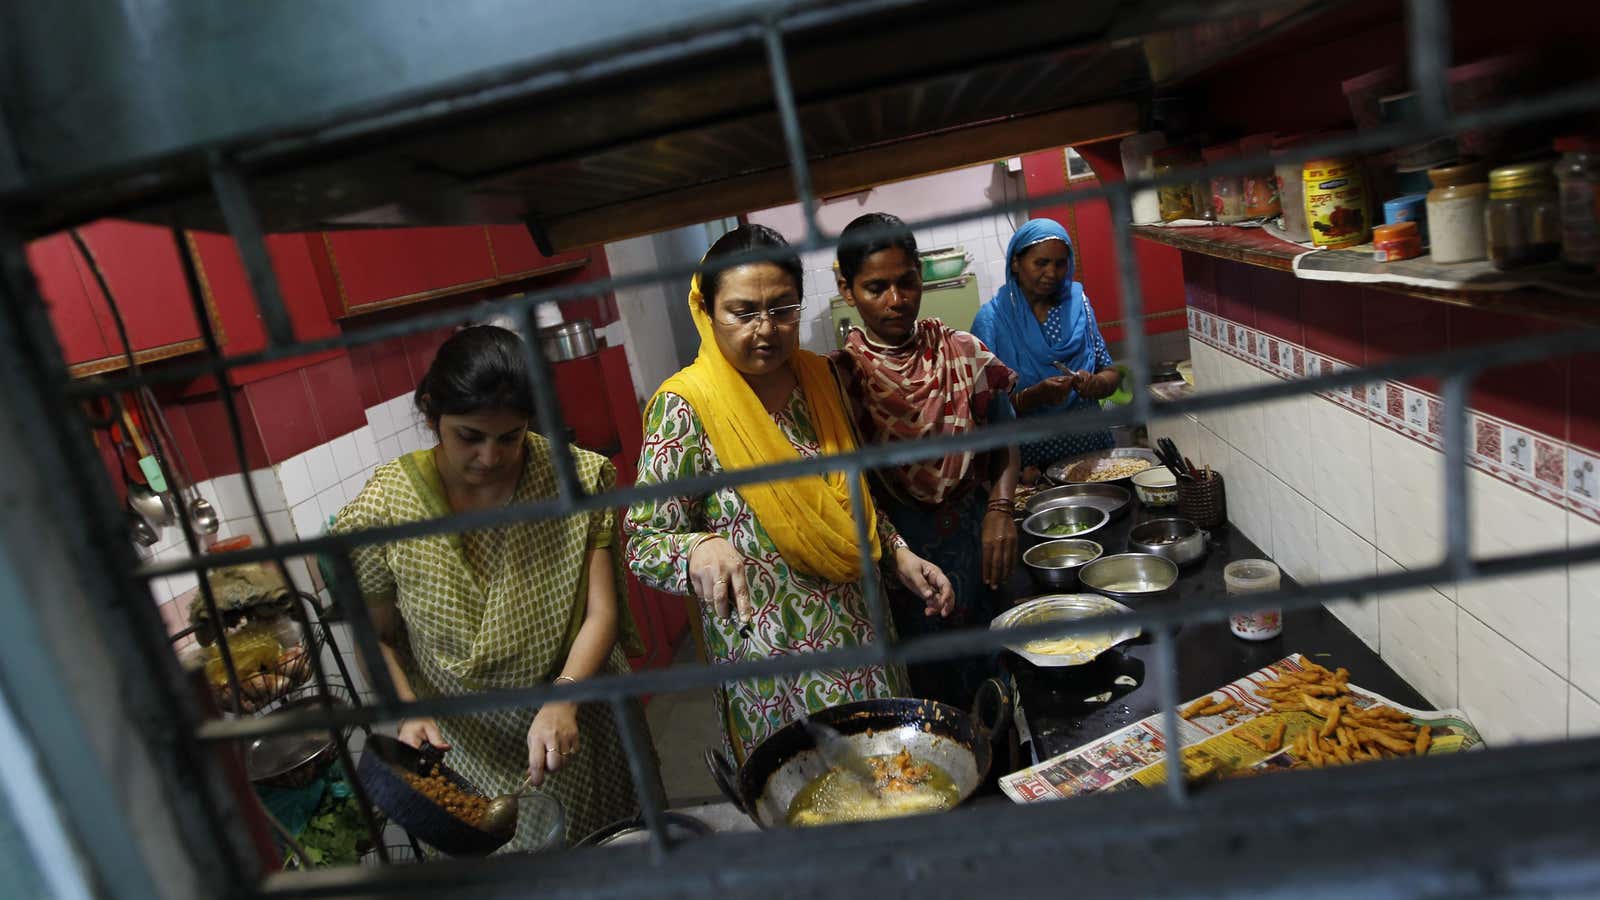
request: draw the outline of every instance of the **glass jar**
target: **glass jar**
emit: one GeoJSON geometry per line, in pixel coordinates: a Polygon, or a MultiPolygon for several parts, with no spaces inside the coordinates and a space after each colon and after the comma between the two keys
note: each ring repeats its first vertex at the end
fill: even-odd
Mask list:
{"type": "MultiPolygon", "coordinates": [[[[1244,214],[1249,218],[1263,218],[1277,216],[1281,213],[1280,198],[1274,171],[1264,162],[1261,168],[1245,175],[1243,179],[1243,196],[1244,214]]],[[[1244,138],[1240,142],[1241,155],[1265,160],[1271,152],[1275,136],[1269,132],[1244,138]]]]}
{"type": "MultiPolygon", "coordinates": [[[[1172,222],[1180,220],[1193,220],[1199,218],[1194,201],[1192,182],[1182,182],[1177,184],[1162,186],[1157,190],[1159,214],[1161,222],[1172,222]]],[[[1185,147],[1167,147],[1153,153],[1154,172],[1158,177],[1191,167],[1198,162],[1193,152],[1185,147]]]]}
{"type": "Polygon", "coordinates": [[[1433,186],[1427,195],[1426,206],[1430,230],[1432,261],[1439,263],[1457,263],[1484,259],[1487,252],[1485,217],[1488,189],[1482,166],[1477,162],[1428,170],[1428,177],[1433,186]]]}
{"type": "MultiPolygon", "coordinates": [[[[1243,175],[1211,175],[1210,180],[1210,207],[1218,223],[1232,224],[1249,218],[1245,212],[1243,175]]],[[[1215,164],[1237,158],[1239,151],[1238,144],[1211,145],[1202,151],[1206,164],[1215,164]]]]}
{"type": "Polygon", "coordinates": [[[1496,269],[1506,270],[1552,261],[1559,257],[1561,249],[1561,228],[1558,190],[1551,163],[1546,161],[1506,166],[1492,170],[1489,176],[1489,194],[1485,217],[1489,259],[1496,269]]]}
{"type": "MultiPolygon", "coordinates": [[[[1149,177],[1154,170],[1153,154],[1167,145],[1165,137],[1161,132],[1142,132],[1122,139],[1119,148],[1124,177],[1129,181],[1149,177]]],[[[1132,225],[1151,224],[1161,221],[1158,194],[1153,188],[1134,192],[1132,199],[1132,225]]]]}
{"type": "MultiPolygon", "coordinates": [[[[1281,571],[1275,563],[1264,559],[1244,559],[1227,563],[1223,571],[1226,592],[1230,597],[1244,594],[1265,593],[1278,590],[1281,582],[1281,571]]],[[[1245,640],[1260,641],[1276,637],[1282,633],[1282,613],[1280,608],[1267,608],[1229,614],[1230,629],[1234,635],[1245,640]]]]}
{"type": "Polygon", "coordinates": [[[1555,149],[1563,154],[1555,168],[1559,189],[1562,244],[1561,258],[1567,266],[1577,271],[1592,272],[1600,265],[1600,192],[1596,189],[1600,181],[1600,137],[1566,137],[1555,141],[1555,149]]]}
{"type": "Polygon", "coordinates": [[[1315,245],[1318,249],[1336,249],[1358,245],[1367,241],[1371,232],[1365,179],[1359,162],[1352,158],[1325,158],[1307,161],[1303,170],[1304,205],[1308,227],[1315,245]]]}
{"type": "MultiPolygon", "coordinates": [[[[1302,172],[1304,166],[1298,162],[1275,161],[1274,178],[1277,186],[1281,210],[1279,224],[1288,240],[1305,243],[1311,240],[1305,215],[1302,172]]],[[[1305,135],[1281,137],[1274,141],[1273,155],[1280,158],[1292,147],[1304,141],[1305,135]]]]}
{"type": "Polygon", "coordinates": [[[1374,260],[1378,262],[1391,262],[1418,257],[1422,254],[1422,244],[1418,224],[1413,221],[1403,221],[1376,226],[1373,231],[1374,260]]]}

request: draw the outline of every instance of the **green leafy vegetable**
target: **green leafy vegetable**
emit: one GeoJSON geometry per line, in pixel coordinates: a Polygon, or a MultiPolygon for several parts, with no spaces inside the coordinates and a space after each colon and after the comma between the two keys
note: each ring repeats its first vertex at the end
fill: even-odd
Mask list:
{"type": "Polygon", "coordinates": [[[311,866],[326,866],[357,863],[360,855],[359,846],[367,843],[368,834],[355,798],[347,794],[342,797],[336,795],[341,793],[329,789],[325,794],[315,813],[297,839],[306,852],[311,866]]]}

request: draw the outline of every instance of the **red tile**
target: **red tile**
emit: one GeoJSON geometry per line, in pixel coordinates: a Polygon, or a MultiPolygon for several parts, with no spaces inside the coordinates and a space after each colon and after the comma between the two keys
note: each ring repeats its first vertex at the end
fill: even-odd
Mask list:
{"type": "Polygon", "coordinates": [[[1348,284],[1305,280],[1300,286],[1300,303],[1305,345],[1310,350],[1356,366],[1365,365],[1361,297],[1362,289],[1348,284]]]}
{"type": "MultiPolygon", "coordinates": [[[[220,394],[186,400],[184,409],[210,478],[245,471],[234,450],[229,428],[229,423],[220,394]]],[[[252,411],[242,389],[234,389],[233,394],[235,407],[240,418],[241,433],[245,446],[247,467],[252,469],[266,466],[268,458],[252,411]]]]}
{"type": "Polygon", "coordinates": [[[1182,254],[1182,269],[1186,301],[1189,306],[1210,313],[1216,313],[1218,309],[1214,271],[1215,258],[1197,253],[1187,252],[1182,254]]]}
{"type": "Polygon", "coordinates": [[[626,350],[623,346],[604,350],[599,354],[605,383],[605,396],[622,450],[621,455],[637,460],[643,441],[642,414],[635,393],[626,350]]]}
{"type": "Polygon", "coordinates": [[[397,340],[371,346],[371,363],[377,382],[385,400],[413,392],[418,384],[412,376],[402,344],[397,340]]]}
{"type": "Polygon", "coordinates": [[[1570,379],[1568,440],[1574,445],[1582,448],[1591,455],[1600,452],[1600,353],[1574,355],[1570,360],[1570,379]]]}
{"type": "Polygon", "coordinates": [[[307,386],[321,430],[321,441],[326,442],[366,426],[365,408],[359,395],[356,376],[348,356],[341,356],[310,366],[304,370],[307,386]]]}
{"type": "MultiPolygon", "coordinates": [[[[1366,364],[1371,365],[1392,360],[1443,352],[1449,347],[1447,308],[1435,302],[1374,290],[1365,290],[1363,294],[1362,305],[1364,321],[1366,364]]],[[[1440,379],[1430,376],[1419,376],[1405,382],[1423,390],[1439,393],[1440,379]]]]}
{"type": "Polygon", "coordinates": [[[1218,260],[1215,264],[1215,281],[1218,304],[1218,314],[1222,317],[1249,327],[1254,327],[1256,323],[1254,276],[1246,264],[1218,260]]]}
{"type": "MultiPolygon", "coordinates": [[[[1474,381],[1468,404],[1473,408],[1561,440],[1567,440],[1570,359],[1562,358],[1484,370],[1474,381]]],[[[1456,349],[1501,342],[1557,330],[1562,326],[1509,315],[1453,307],[1448,310],[1450,347],[1456,349]]]]}
{"type": "Polygon", "coordinates": [[[402,341],[413,383],[419,383],[431,365],[438,349],[451,334],[453,329],[438,330],[405,336],[402,341]]]}
{"type": "Polygon", "coordinates": [[[303,370],[296,370],[247,385],[244,391],[257,422],[270,464],[279,463],[324,442],[307,387],[303,370]]]}
{"type": "Polygon", "coordinates": [[[373,363],[374,355],[370,347],[365,345],[349,349],[349,361],[355,377],[357,390],[363,409],[375,406],[389,399],[382,392],[373,363]]]}
{"type": "Polygon", "coordinates": [[[1257,268],[1251,273],[1254,284],[1253,294],[1256,313],[1256,326],[1261,330],[1295,344],[1304,344],[1304,331],[1301,319],[1299,280],[1289,273],[1257,268]]]}
{"type": "Polygon", "coordinates": [[[175,401],[162,401],[159,406],[177,445],[173,449],[192,481],[199,482],[210,478],[201,452],[195,437],[183,404],[175,401]]]}

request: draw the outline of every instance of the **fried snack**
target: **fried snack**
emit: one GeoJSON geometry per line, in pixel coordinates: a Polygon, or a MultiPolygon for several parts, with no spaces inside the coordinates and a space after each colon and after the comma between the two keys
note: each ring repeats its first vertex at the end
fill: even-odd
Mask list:
{"type": "Polygon", "coordinates": [[[1280,719],[1269,742],[1268,752],[1274,752],[1278,750],[1282,747],[1287,726],[1286,722],[1280,719]]]}
{"type": "Polygon", "coordinates": [[[1326,738],[1334,735],[1336,730],[1339,726],[1344,708],[1342,705],[1335,705],[1331,715],[1327,718],[1320,731],[1320,736],[1326,738]]]}
{"type": "Polygon", "coordinates": [[[1268,739],[1246,728],[1239,728],[1235,733],[1239,738],[1251,744],[1264,752],[1271,752],[1268,739]]]}
{"type": "Polygon", "coordinates": [[[1420,756],[1425,755],[1428,751],[1431,744],[1431,728],[1428,726],[1423,726],[1419,730],[1413,746],[1413,751],[1415,755],[1420,756]]]}
{"type": "Polygon", "coordinates": [[[1315,696],[1336,696],[1342,693],[1344,689],[1332,684],[1303,684],[1299,690],[1303,693],[1315,696]]]}
{"type": "Polygon", "coordinates": [[[1294,702],[1274,702],[1268,705],[1275,711],[1280,712],[1287,712],[1308,711],[1304,703],[1296,701],[1294,702]]]}
{"type": "Polygon", "coordinates": [[[1180,716],[1185,719],[1191,719],[1200,713],[1200,711],[1205,709],[1212,705],[1210,694],[1197,700],[1185,707],[1180,712],[1180,716]]]}
{"type": "Polygon", "coordinates": [[[1198,715],[1202,717],[1218,715],[1235,707],[1237,703],[1231,698],[1225,697],[1214,705],[1201,709],[1198,715]]]}
{"type": "Polygon", "coordinates": [[[1410,754],[1413,750],[1413,743],[1386,731],[1377,730],[1363,727],[1359,732],[1360,736],[1367,737],[1385,749],[1401,755],[1410,754]]]}
{"type": "Polygon", "coordinates": [[[1331,717],[1341,701],[1319,699],[1303,692],[1299,695],[1301,700],[1310,712],[1324,718],[1331,717]]]}
{"type": "Polygon", "coordinates": [[[426,776],[407,771],[401,773],[411,787],[428,798],[451,815],[474,828],[479,826],[490,802],[488,798],[464,791],[442,773],[436,764],[426,776]]]}

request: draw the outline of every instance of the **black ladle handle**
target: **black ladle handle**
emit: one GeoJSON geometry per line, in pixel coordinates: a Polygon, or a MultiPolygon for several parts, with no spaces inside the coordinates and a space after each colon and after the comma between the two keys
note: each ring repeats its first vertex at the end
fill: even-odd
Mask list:
{"type": "Polygon", "coordinates": [[[995,678],[989,678],[978,689],[969,715],[974,725],[985,739],[989,739],[1006,723],[1010,716],[1012,703],[1010,695],[1003,682],[995,678]],[[986,705],[993,705],[994,713],[991,719],[986,721],[983,715],[983,711],[986,705]],[[992,694],[993,698],[989,704],[985,704],[986,694],[992,694]]]}

